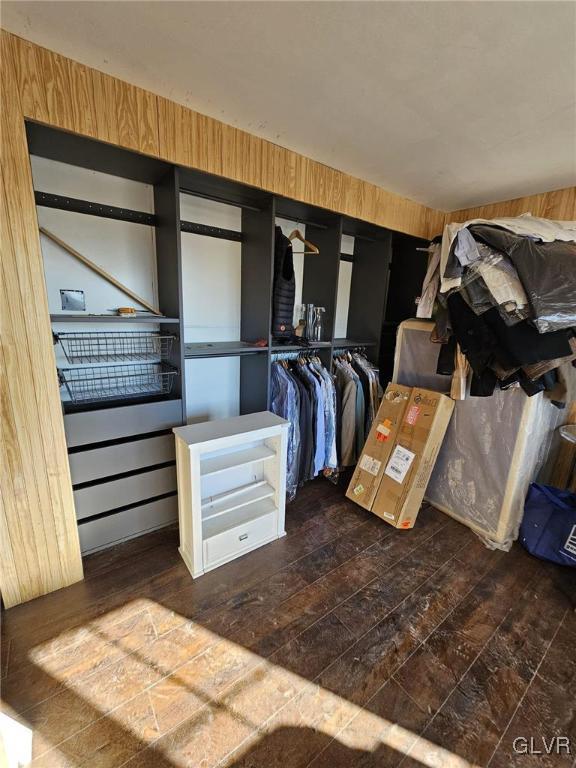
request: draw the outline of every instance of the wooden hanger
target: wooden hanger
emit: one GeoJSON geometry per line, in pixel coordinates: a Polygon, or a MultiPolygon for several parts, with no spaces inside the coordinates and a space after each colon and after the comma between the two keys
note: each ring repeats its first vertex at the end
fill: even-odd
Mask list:
{"type": "Polygon", "coordinates": [[[297,240],[301,241],[305,246],[309,250],[304,250],[302,253],[305,255],[312,254],[316,255],[320,253],[318,247],[313,244],[305,239],[302,234],[298,229],[294,229],[289,236],[289,241],[297,240]]]}

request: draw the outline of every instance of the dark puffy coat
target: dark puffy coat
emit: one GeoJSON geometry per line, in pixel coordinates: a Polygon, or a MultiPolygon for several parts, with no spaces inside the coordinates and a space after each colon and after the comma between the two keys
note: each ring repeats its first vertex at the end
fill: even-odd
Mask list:
{"type": "Polygon", "coordinates": [[[280,227],[276,226],[275,232],[274,277],[272,307],[272,334],[274,338],[290,338],[294,333],[293,320],[295,297],[295,278],[292,247],[290,240],[284,235],[280,227]]]}

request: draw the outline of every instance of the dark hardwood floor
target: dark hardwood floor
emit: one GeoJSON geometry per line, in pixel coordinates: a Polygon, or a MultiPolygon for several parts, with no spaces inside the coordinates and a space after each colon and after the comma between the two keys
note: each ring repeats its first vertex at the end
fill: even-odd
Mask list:
{"type": "Polygon", "coordinates": [[[517,545],[508,553],[488,550],[470,531],[433,508],[424,508],[413,531],[397,531],[345,499],[343,489],[320,479],[306,486],[287,510],[287,536],[193,582],[178,555],[176,529],[156,532],[85,559],[85,581],[2,614],[2,695],[4,712],[32,730],[34,767],[148,768],[234,766],[238,768],[326,768],[489,766],[495,768],[574,765],[576,750],[576,617],[565,594],[570,573],[533,559],[517,545]],[[514,752],[532,737],[541,753],[554,735],[571,739],[572,755],[560,748],[560,753],[529,755],[514,752]]]}

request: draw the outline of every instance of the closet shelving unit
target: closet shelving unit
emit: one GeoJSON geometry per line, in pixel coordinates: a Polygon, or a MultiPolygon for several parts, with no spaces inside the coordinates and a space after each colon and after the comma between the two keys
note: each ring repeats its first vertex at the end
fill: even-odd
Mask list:
{"type": "MultiPolygon", "coordinates": [[[[33,123],[26,124],[30,154],[152,185],[154,192],[154,214],[57,195],[46,189],[36,191],[37,205],[119,220],[155,228],[159,317],[151,314],[132,317],[62,313],[51,314],[53,324],[81,323],[97,327],[114,323],[112,330],[150,324],[150,331],[173,337],[170,353],[164,361],[174,373],[170,390],[145,397],[122,398],[115,401],[64,403],[63,412],[83,550],[87,552],[175,520],[176,488],[173,439],[168,430],[186,423],[186,360],[218,357],[239,358],[239,414],[249,414],[268,410],[270,403],[271,362],[276,351],[301,351],[300,346],[279,344],[270,336],[275,225],[280,218],[306,225],[306,238],[319,248],[319,254],[304,256],[302,301],[325,307],[323,340],[310,346],[330,368],[334,350],[362,347],[375,364],[382,355],[381,343],[388,320],[390,263],[397,279],[407,279],[414,272],[415,248],[423,241],[291,199],[285,198],[227,179],[181,167],[97,141],[33,123]],[[184,341],[181,233],[238,241],[241,253],[240,338],[227,341],[184,341]],[[241,208],[241,226],[238,231],[181,219],[180,194],[204,198],[241,208]],[[346,338],[334,338],[340,261],[353,262],[346,338]],[[354,236],[354,255],[341,254],[343,234],[354,236]],[[398,265],[395,243],[398,236],[402,246],[398,265]],[[97,500],[114,498],[114,507],[97,500]]],[[[393,339],[388,338],[384,352],[393,355],[393,339]]],[[[412,307],[406,317],[414,315],[412,307]]]]}
{"type": "Polygon", "coordinates": [[[286,457],[288,422],[269,412],[260,412],[224,420],[190,425],[175,429],[179,487],[181,495],[179,502],[180,524],[180,553],[194,578],[247,552],[284,535],[285,505],[285,474],[282,470],[286,457]]]}

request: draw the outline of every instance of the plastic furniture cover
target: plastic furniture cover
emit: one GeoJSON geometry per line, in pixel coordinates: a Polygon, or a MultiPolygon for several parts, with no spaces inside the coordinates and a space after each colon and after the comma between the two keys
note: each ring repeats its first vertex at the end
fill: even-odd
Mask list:
{"type": "MultiPolygon", "coordinates": [[[[504,391],[497,390],[490,398],[470,397],[457,403],[425,495],[427,501],[475,531],[489,547],[509,550],[518,533],[528,489],[542,467],[551,447],[555,429],[562,420],[562,413],[540,394],[530,398],[518,387],[504,391]]],[[[401,323],[398,330],[393,381],[408,386],[419,386],[446,393],[450,391],[451,377],[436,374],[439,345],[429,341],[434,322],[422,320],[409,320],[401,323]]]]}

